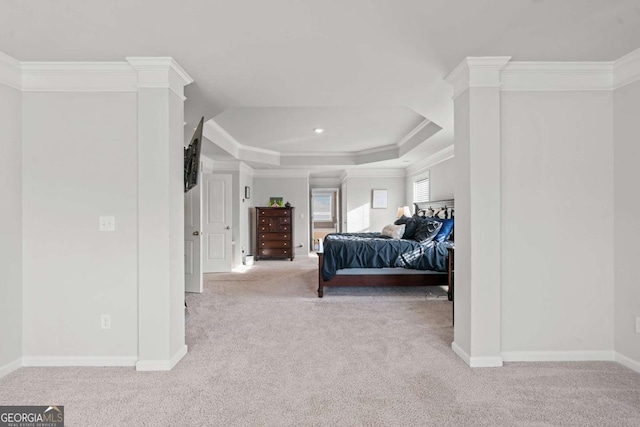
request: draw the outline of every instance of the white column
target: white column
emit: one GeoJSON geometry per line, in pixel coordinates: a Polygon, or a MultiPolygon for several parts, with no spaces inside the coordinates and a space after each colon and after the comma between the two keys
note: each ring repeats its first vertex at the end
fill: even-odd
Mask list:
{"type": "Polygon", "coordinates": [[[138,74],[138,288],[138,306],[139,310],[138,333],[139,348],[136,369],[141,370],[170,370],[187,352],[184,336],[184,260],[183,165],[184,86],[194,81],[172,58],[126,58],[138,74]]]}
{"type": "Polygon", "coordinates": [[[455,201],[456,205],[455,300],[455,329],[452,349],[472,367],[489,367],[502,366],[501,347],[501,289],[500,274],[501,232],[500,149],[500,70],[509,61],[509,57],[466,58],[446,79],[454,88],[454,120],[456,171],[455,201]]]}

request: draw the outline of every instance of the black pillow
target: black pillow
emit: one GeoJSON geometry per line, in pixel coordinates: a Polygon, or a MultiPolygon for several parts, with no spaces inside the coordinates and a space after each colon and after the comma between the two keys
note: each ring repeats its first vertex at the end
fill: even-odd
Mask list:
{"type": "Polygon", "coordinates": [[[402,238],[405,239],[409,240],[414,239],[415,234],[418,222],[415,218],[407,218],[405,224],[405,231],[402,238]]]}
{"type": "Polygon", "coordinates": [[[443,224],[441,222],[435,221],[428,219],[423,219],[418,222],[417,227],[415,231],[414,239],[421,243],[425,243],[433,240],[440,230],[443,224]]]}
{"type": "Polygon", "coordinates": [[[403,216],[397,219],[394,223],[395,225],[399,225],[406,224],[407,220],[410,219],[410,218],[404,215],[403,216]]]}

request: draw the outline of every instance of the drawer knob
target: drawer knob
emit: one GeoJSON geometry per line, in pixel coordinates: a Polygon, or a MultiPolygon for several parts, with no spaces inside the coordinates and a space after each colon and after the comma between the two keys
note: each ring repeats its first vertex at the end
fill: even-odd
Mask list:
{"type": "Polygon", "coordinates": [[[286,254],[288,252],[286,250],[282,252],[286,254]]]}

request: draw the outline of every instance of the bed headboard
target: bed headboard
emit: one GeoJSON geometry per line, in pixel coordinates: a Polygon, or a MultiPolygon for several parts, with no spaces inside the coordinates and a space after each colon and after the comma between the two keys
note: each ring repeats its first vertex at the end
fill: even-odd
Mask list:
{"type": "Polygon", "coordinates": [[[430,210],[434,212],[429,216],[438,216],[446,219],[454,217],[454,210],[455,204],[453,199],[445,200],[424,202],[414,203],[414,213],[423,216],[430,210]]]}

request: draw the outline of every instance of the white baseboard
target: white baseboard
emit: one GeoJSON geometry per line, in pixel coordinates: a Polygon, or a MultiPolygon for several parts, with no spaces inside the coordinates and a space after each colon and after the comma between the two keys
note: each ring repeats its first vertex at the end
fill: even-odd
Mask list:
{"type": "Polygon", "coordinates": [[[137,371],[169,371],[187,354],[188,350],[188,346],[184,345],[177,353],[168,360],[138,360],[135,365],[137,371]]]}
{"type": "Polygon", "coordinates": [[[458,355],[467,365],[470,365],[470,357],[456,342],[452,342],[451,346],[454,353],[458,355]]]}
{"type": "Polygon", "coordinates": [[[189,346],[185,345],[171,358],[170,363],[170,369],[173,369],[177,364],[188,352],[188,347],[189,346]]]}
{"type": "Polygon", "coordinates": [[[615,361],[637,372],[640,372],[640,362],[623,355],[617,352],[615,354],[615,361]]]}
{"type": "Polygon", "coordinates": [[[22,360],[22,366],[29,367],[62,367],[81,366],[94,367],[131,366],[135,366],[137,360],[137,356],[94,357],[60,356],[25,356],[22,360]]]}
{"type": "Polygon", "coordinates": [[[506,352],[502,352],[502,359],[507,362],[533,362],[556,361],[615,361],[615,356],[613,351],[508,351],[506,352]]]}
{"type": "Polygon", "coordinates": [[[23,366],[22,358],[19,358],[9,363],[2,366],[0,366],[0,378],[1,378],[18,369],[23,366]]]}
{"type": "Polygon", "coordinates": [[[457,343],[453,342],[451,345],[454,352],[466,363],[471,367],[499,367],[503,366],[503,358],[499,356],[491,357],[472,357],[463,350],[457,343]]]}

